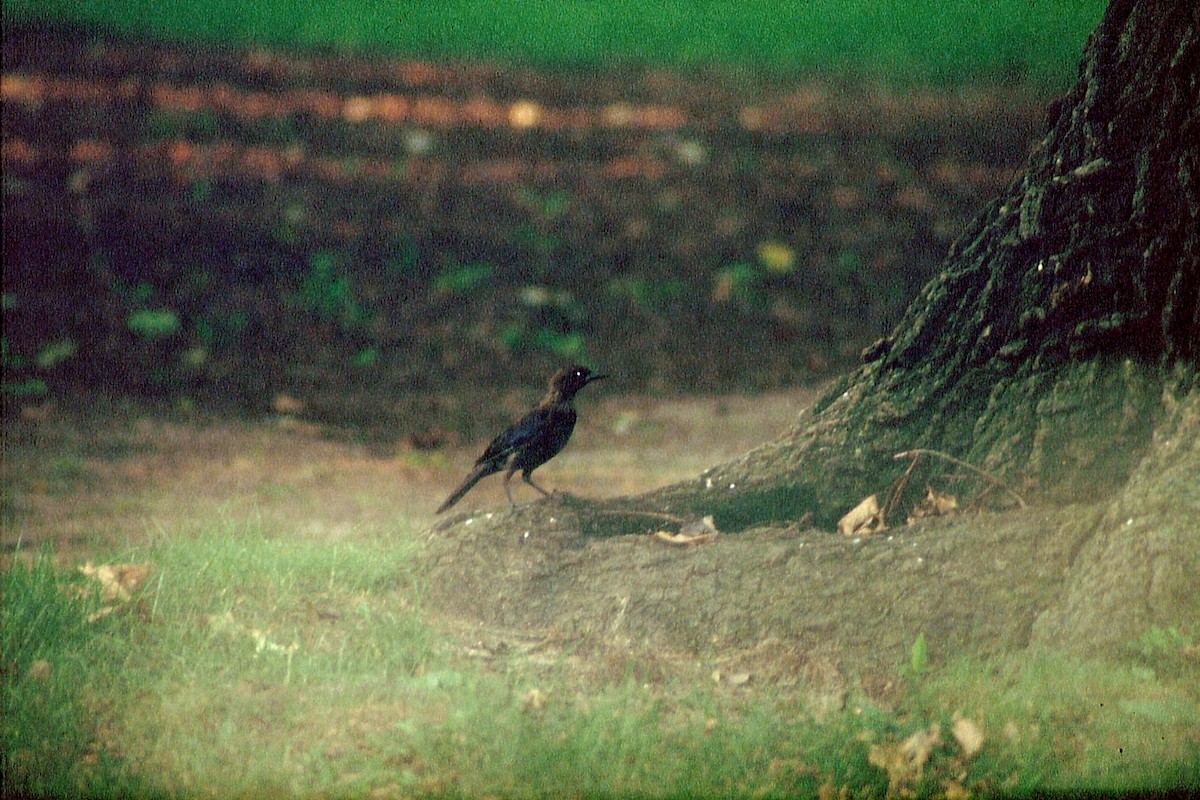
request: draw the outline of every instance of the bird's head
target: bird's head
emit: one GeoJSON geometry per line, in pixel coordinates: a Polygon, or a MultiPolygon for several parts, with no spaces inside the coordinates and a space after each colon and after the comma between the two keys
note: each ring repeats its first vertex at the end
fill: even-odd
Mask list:
{"type": "Polygon", "coordinates": [[[593,381],[607,378],[607,375],[594,373],[589,368],[579,365],[573,365],[560,370],[553,375],[550,381],[550,389],[565,399],[569,399],[584,386],[593,381]]]}

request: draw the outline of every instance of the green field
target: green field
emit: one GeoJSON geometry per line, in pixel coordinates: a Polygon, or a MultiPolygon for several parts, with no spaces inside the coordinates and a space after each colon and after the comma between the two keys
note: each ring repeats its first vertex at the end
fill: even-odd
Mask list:
{"type": "Polygon", "coordinates": [[[656,674],[636,659],[603,658],[603,674],[582,682],[564,675],[560,665],[577,657],[567,651],[551,666],[544,650],[473,660],[423,619],[414,531],[389,527],[340,544],[289,540],[256,519],[229,518],[182,530],[163,530],[158,541],[114,556],[155,565],[145,585],[103,617],[93,587],[80,574],[54,568],[46,556],[18,562],[3,575],[4,791],[40,796],[559,796],[568,788],[579,796],[885,796],[888,778],[874,762],[894,743],[937,725],[942,738],[905,784],[919,793],[1018,792],[1072,787],[1162,789],[1193,784],[1195,750],[1186,732],[1197,724],[1194,670],[1171,659],[1177,643],[1146,639],[1140,660],[1123,666],[1051,657],[956,662],[934,670],[914,648],[913,663],[896,667],[914,689],[900,707],[888,711],[853,693],[843,710],[816,716],[803,692],[768,686],[737,689],[713,681],[703,664],[656,674]],[[975,721],[985,743],[978,757],[962,757],[949,732],[962,716],[975,721]]]}
{"type": "Polygon", "coordinates": [[[953,85],[974,82],[1018,82],[1040,87],[1062,87],[1072,78],[1085,38],[1098,22],[1105,4],[1099,0],[998,0],[983,4],[915,0],[903,3],[872,0],[794,3],[766,0],[723,3],[706,0],[684,3],[658,3],[645,0],[535,0],[499,2],[418,2],[361,0],[336,6],[313,0],[270,0],[253,4],[237,0],[165,3],[148,0],[100,0],[83,4],[69,0],[14,0],[4,3],[5,22],[34,19],[78,22],[152,36],[283,46],[346,48],[436,58],[500,58],[539,64],[657,63],[678,66],[726,64],[838,79],[866,79],[888,83],[953,85]]]}

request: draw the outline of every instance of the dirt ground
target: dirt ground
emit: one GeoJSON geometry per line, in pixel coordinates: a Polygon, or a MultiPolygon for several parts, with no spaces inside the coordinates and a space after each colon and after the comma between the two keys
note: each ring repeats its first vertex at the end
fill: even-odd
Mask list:
{"type": "MultiPolygon", "coordinates": [[[[253,512],[300,536],[350,536],[362,522],[403,519],[407,527],[426,528],[435,522],[433,511],[469,469],[485,441],[441,451],[421,450],[401,441],[388,445],[355,443],[341,428],[321,426],[281,414],[269,420],[242,420],[195,414],[167,414],[131,403],[100,403],[85,407],[54,403],[27,407],[22,415],[7,421],[3,431],[4,549],[33,548],[49,542],[63,560],[132,542],[190,520],[253,512]]],[[[569,448],[538,473],[539,480],[554,489],[600,497],[644,491],[700,472],[713,463],[731,458],[783,432],[814,395],[810,390],[667,401],[605,393],[594,386],[579,402],[581,419],[569,448]]],[[[508,506],[498,477],[481,482],[457,509],[503,509],[508,506]]],[[[520,486],[514,490],[522,503],[538,497],[520,486]]]]}

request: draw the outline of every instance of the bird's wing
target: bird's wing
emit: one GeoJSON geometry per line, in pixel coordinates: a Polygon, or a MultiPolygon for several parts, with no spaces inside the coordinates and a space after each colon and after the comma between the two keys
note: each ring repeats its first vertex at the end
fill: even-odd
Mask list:
{"type": "Polygon", "coordinates": [[[505,460],[519,449],[543,435],[550,422],[551,410],[539,407],[534,409],[494,438],[477,463],[490,462],[498,463],[505,460]]]}

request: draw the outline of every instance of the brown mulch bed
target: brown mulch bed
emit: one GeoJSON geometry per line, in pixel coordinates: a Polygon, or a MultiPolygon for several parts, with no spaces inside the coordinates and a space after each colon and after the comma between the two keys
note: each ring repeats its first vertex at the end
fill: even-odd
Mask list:
{"type": "Polygon", "coordinates": [[[5,32],[3,51],[4,279],[7,383],[42,379],[52,395],[133,394],[262,412],[281,402],[299,413],[365,430],[432,441],[490,428],[526,402],[555,364],[582,359],[615,374],[617,392],[704,392],[774,388],[819,380],[852,364],[860,349],[889,329],[934,270],[956,232],[1013,176],[1037,130],[1044,99],[996,89],[894,93],[871,87],[836,87],[731,71],[619,67],[604,71],[242,50],[123,39],[79,30],[13,27],[5,32]]]}

